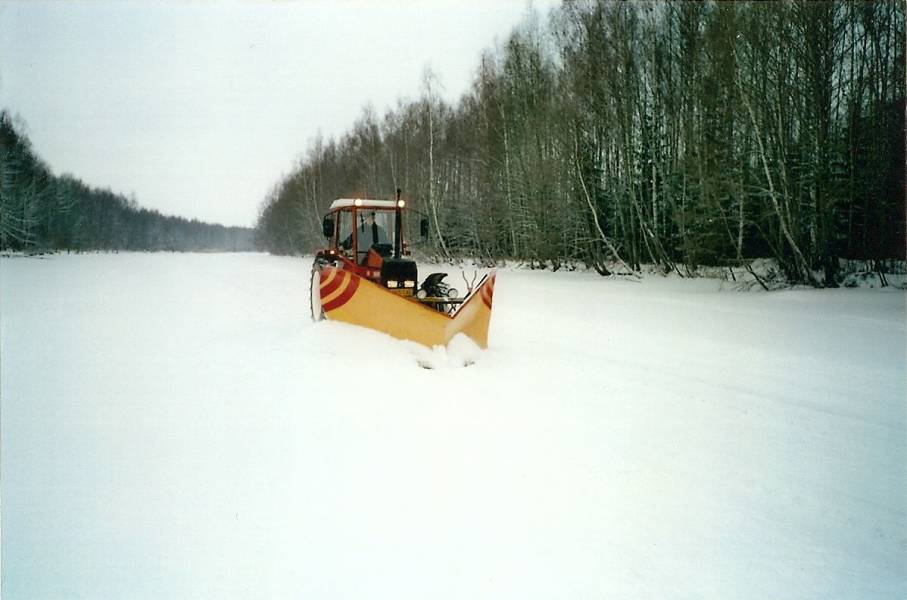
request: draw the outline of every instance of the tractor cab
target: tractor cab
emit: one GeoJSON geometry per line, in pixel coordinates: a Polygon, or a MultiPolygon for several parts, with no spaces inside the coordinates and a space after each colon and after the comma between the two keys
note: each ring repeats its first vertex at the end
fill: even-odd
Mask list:
{"type": "MultiPolygon", "coordinates": [[[[405,200],[396,200],[352,199],[339,199],[334,201],[322,221],[323,232],[328,242],[328,248],[317,253],[316,260],[335,264],[339,267],[391,290],[399,295],[412,296],[417,292],[417,265],[410,255],[408,244],[404,238],[404,218],[405,200]]],[[[420,236],[427,239],[428,221],[424,217],[420,222],[420,236]]]]}

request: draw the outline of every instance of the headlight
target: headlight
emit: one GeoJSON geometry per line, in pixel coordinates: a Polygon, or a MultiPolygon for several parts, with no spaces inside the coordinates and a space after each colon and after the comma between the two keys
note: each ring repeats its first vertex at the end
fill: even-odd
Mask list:
{"type": "Polygon", "coordinates": [[[420,289],[416,294],[417,298],[422,299],[426,298],[427,297],[427,293],[424,289],[420,289]]]}
{"type": "Polygon", "coordinates": [[[389,280],[387,283],[387,287],[390,288],[397,288],[398,286],[398,282],[393,280],[389,280]]]}
{"type": "Polygon", "coordinates": [[[409,288],[415,287],[415,281],[410,280],[406,280],[402,283],[404,287],[409,288]]]}
{"type": "Polygon", "coordinates": [[[449,288],[447,292],[447,297],[455,299],[458,298],[459,294],[457,289],[453,288],[449,288]]]}

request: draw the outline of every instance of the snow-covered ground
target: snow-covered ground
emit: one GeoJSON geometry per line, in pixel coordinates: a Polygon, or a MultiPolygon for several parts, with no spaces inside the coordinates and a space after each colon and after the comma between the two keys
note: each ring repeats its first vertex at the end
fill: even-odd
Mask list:
{"type": "Polygon", "coordinates": [[[604,279],[589,273],[499,271],[489,347],[472,366],[462,367],[462,350],[428,352],[370,331],[328,322],[314,325],[308,320],[308,260],[256,255],[119,254],[0,259],[0,388],[2,419],[2,593],[4,600],[27,598],[709,598],[907,598],[907,386],[905,382],[905,292],[890,290],[804,290],[772,293],[720,291],[718,281],[649,278],[640,282],[604,279]]]}

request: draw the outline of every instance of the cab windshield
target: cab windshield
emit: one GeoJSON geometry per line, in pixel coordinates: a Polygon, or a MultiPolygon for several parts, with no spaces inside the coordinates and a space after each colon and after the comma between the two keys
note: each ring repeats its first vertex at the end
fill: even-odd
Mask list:
{"type": "Polygon", "coordinates": [[[339,238],[341,247],[351,252],[355,238],[357,262],[362,263],[365,259],[370,248],[377,246],[380,253],[385,254],[393,250],[394,242],[394,227],[395,211],[365,208],[354,211],[343,211],[339,216],[339,238]]]}

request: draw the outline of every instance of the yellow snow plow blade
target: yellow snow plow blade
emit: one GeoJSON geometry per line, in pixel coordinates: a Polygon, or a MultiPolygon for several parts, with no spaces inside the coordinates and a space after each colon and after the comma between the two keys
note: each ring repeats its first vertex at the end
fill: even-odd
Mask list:
{"type": "Polygon", "coordinates": [[[491,313],[495,272],[487,276],[451,317],[422,304],[417,300],[397,295],[378,285],[353,273],[329,266],[320,271],[320,289],[321,307],[326,318],[378,330],[399,339],[410,340],[427,346],[446,345],[458,333],[464,333],[483,349],[487,348],[488,329],[491,313]]]}

